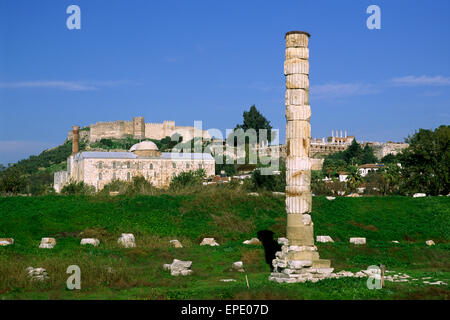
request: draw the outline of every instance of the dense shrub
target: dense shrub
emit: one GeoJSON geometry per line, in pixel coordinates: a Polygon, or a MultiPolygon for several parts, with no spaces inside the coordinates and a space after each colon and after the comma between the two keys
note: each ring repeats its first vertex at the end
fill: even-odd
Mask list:
{"type": "Polygon", "coordinates": [[[62,188],[61,193],[61,194],[66,195],[92,195],[95,193],[95,189],[93,186],[86,184],[83,182],[71,182],[62,188]]]}
{"type": "Polygon", "coordinates": [[[173,190],[178,190],[186,188],[190,188],[195,187],[202,186],[203,182],[203,181],[206,177],[206,172],[202,169],[198,169],[200,170],[183,172],[173,178],[170,185],[170,189],[173,190]]]}

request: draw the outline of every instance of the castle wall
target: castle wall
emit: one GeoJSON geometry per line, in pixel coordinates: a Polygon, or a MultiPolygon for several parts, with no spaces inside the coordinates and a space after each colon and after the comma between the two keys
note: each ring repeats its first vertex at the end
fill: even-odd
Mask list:
{"type": "Polygon", "coordinates": [[[99,122],[90,126],[90,132],[89,141],[94,142],[99,140],[103,138],[116,139],[120,139],[125,137],[129,135],[133,136],[134,132],[133,127],[133,123],[129,121],[116,121],[114,122],[99,122]]]}
{"type": "Polygon", "coordinates": [[[162,123],[145,123],[145,138],[152,139],[160,140],[164,138],[166,135],[165,136],[165,131],[162,123]]]}

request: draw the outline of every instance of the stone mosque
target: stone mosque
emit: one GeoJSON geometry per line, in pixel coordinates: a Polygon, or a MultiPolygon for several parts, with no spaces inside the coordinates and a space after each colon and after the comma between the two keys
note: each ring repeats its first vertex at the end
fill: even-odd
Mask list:
{"type": "Polygon", "coordinates": [[[67,160],[67,171],[60,171],[55,173],[54,178],[54,187],[56,192],[60,192],[65,185],[71,182],[83,182],[89,185],[94,186],[97,191],[103,189],[108,184],[114,180],[130,181],[137,176],[142,176],[149,181],[156,187],[162,188],[169,186],[172,178],[182,172],[204,169],[207,177],[214,175],[215,171],[215,159],[208,153],[182,153],[170,152],[166,153],[159,151],[157,145],[150,141],[143,141],[132,146],[128,152],[115,152],[79,151],[79,127],[74,125],[72,133],[72,154],[67,160]]]}

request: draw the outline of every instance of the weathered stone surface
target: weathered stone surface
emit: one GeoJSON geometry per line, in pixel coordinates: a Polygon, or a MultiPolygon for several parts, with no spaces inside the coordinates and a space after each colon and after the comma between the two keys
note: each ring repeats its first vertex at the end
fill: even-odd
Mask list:
{"type": "Polygon", "coordinates": [[[237,271],[240,272],[245,272],[244,268],[243,267],[243,262],[241,261],[237,261],[232,264],[232,269],[237,271]]]}
{"type": "Polygon", "coordinates": [[[316,242],[326,243],[329,242],[334,242],[334,241],[330,236],[326,235],[322,236],[316,236],[316,242]]]}
{"type": "Polygon", "coordinates": [[[180,275],[185,276],[190,275],[194,272],[190,269],[192,265],[192,261],[184,261],[176,259],[174,259],[172,263],[173,264],[164,264],[163,267],[164,270],[170,270],[172,276],[178,276],[180,275]]]}
{"type": "Polygon", "coordinates": [[[281,237],[282,238],[278,238],[278,244],[288,246],[289,244],[289,240],[287,238],[281,237]]]}
{"type": "Polygon", "coordinates": [[[95,238],[83,238],[82,240],[81,238],[80,244],[83,245],[88,245],[88,244],[96,247],[100,244],[100,240],[95,238]]]}
{"type": "Polygon", "coordinates": [[[253,192],[247,194],[250,196],[259,196],[259,193],[253,192]]]}
{"type": "Polygon", "coordinates": [[[0,246],[4,246],[13,245],[14,243],[14,239],[12,238],[0,238],[0,246]]]}
{"type": "Polygon", "coordinates": [[[427,240],[426,243],[429,247],[430,246],[435,245],[435,242],[432,240],[427,240]]]}
{"type": "Polygon", "coordinates": [[[294,59],[296,58],[292,59],[285,60],[284,65],[284,73],[287,77],[287,75],[296,74],[303,74],[308,75],[309,73],[309,64],[308,60],[300,59],[294,59]]]}
{"type": "Polygon", "coordinates": [[[296,121],[294,120],[303,121],[309,121],[311,116],[311,110],[309,105],[288,105],[286,108],[286,117],[287,121],[296,121]]]}
{"type": "Polygon", "coordinates": [[[308,43],[309,37],[307,34],[303,33],[299,33],[293,32],[295,33],[287,33],[285,37],[286,43],[286,47],[288,48],[299,47],[303,47],[307,48],[308,47],[308,43]]]}
{"type": "Polygon", "coordinates": [[[41,241],[39,248],[41,248],[52,249],[56,244],[56,239],[54,238],[42,238],[41,241]]]}
{"type": "Polygon", "coordinates": [[[262,243],[258,240],[260,239],[254,238],[253,238],[249,240],[245,240],[243,243],[243,244],[252,245],[259,245],[262,243]]]}
{"type": "Polygon", "coordinates": [[[183,248],[183,247],[180,241],[175,239],[174,240],[170,240],[170,242],[173,246],[175,248],[183,248]]]}
{"type": "Polygon", "coordinates": [[[303,188],[295,186],[290,186],[285,188],[287,193],[285,202],[286,204],[286,210],[288,214],[299,214],[306,213],[311,211],[311,206],[312,198],[311,194],[306,192],[302,194],[302,190],[307,190],[307,187],[303,187],[303,188]],[[299,195],[293,196],[294,193],[299,195]]]}
{"type": "Polygon", "coordinates": [[[305,47],[287,47],[285,51],[285,55],[286,59],[309,59],[309,49],[305,47]]]}
{"type": "Polygon", "coordinates": [[[48,273],[47,273],[46,269],[42,268],[37,268],[30,267],[26,268],[27,275],[30,279],[32,281],[45,281],[49,279],[48,273]]]}
{"type": "MultiPolygon", "coordinates": [[[[288,89],[285,94],[285,101],[286,105],[300,105],[298,106],[305,105],[309,105],[309,94],[308,90],[300,89],[288,89]]],[[[285,136],[290,137],[288,134],[285,136]]],[[[300,121],[298,120],[292,120],[295,121],[300,121]]]]}
{"type": "Polygon", "coordinates": [[[315,246],[296,246],[292,245],[288,247],[288,251],[295,251],[299,252],[312,251],[317,251],[317,247],[315,246]]]}
{"type": "Polygon", "coordinates": [[[136,247],[134,234],[129,233],[122,233],[121,237],[118,240],[118,244],[125,248],[131,248],[136,247]]]}
{"type": "Polygon", "coordinates": [[[287,264],[289,269],[300,269],[304,267],[311,266],[312,266],[312,261],[310,260],[289,260],[287,264]]]}
{"type": "Polygon", "coordinates": [[[359,244],[366,244],[366,238],[361,237],[357,238],[359,237],[353,237],[349,239],[350,243],[361,245],[359,244]]]}
{"type": "MultiPolygon", "coordinates": [[[[286,134],[290,139],[305,138],[310,138],[311,132],[311,127],[309,121],[303,120],[287,120],[286,131],[287,129],[286,134]]],[[[294,168],[288,168],[292,170],[294,168]]]]}
{"type": "Polygon", "coordinates": [[[286,76],[286,88],[289,89],[308,89],[309,87],[309,76],[306,74],[290,74],[286,76]]]}
{"type": "Polygon", "coordinates": [[[215,240],[214,238],[204,238],[200,244],[201,246],[205,245],[214,246],[219,246],[219,245],[215,240]]]}

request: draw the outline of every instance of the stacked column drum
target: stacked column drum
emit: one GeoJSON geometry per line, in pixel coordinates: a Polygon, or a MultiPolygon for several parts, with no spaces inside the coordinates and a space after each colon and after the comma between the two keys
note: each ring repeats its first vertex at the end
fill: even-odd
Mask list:
{"type": "Polygon", "coordinates": [[[310,187],[311,173],[311,162],[309,155],[311,132],[310,120],[311,114],[309,99],[309,51],[308,46],[309,34],[302,31],[291,31],[286,34],[286,58],[284,64],[284,73],[286,77],[286,92],[285,96],[286,112],[286,185],[287,239],[283,238],[279,239],[283,251],[277,253],[273,263],[274,271],[269,279],[280,282],[296,282],[319,278],[312,275],[316,273],[325,276],[332,271],[329,260],[319,259],[319,254],[314,244],[313,224],[311,218],[312,196],[310,187]]]}

